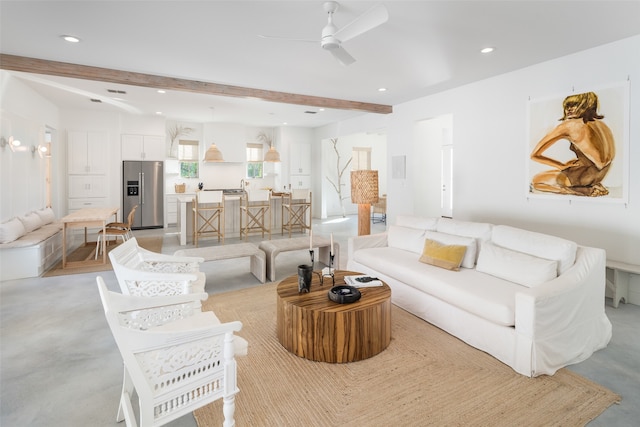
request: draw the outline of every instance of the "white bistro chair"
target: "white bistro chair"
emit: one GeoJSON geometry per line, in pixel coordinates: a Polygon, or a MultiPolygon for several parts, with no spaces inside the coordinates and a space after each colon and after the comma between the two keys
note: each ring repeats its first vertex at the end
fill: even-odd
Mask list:
{"type": "Polygon", "coordinates": [[[141,427],[161,426],[216,400],[223,399],[224,427],[234,426],[235,396],[238,392],[236,355],[247,354],[247,342],[233,333],[241,330],[242,324],[239,320],[221,324],[213,312],[200,312],[195,306],[207,298],[207,294],[188,294],[150,298],[119,294],[108,290],[102,278],[98,275],[97,283],[106,318],[124,362],[124,378],[117,418],[118,422],[125,420],[128,427],[137,426],[132,400],[134,388],[138,396],[139,412],[139,423],[141,427]]]}

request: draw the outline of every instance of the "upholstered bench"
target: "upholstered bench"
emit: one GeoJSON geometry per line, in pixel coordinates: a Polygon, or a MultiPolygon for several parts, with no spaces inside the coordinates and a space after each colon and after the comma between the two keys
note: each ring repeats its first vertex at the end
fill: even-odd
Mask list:
{"type": "Polygon", "coordinates": [[[55,216],[51,207],[29,213],[22,216],[13,218],[0,224],[0,281],[32,277],[38,277],[53,266],[61,258],[62,250],[62,225],[55,220],[55,216]]]}
{"type": "MultiPolygon", "coordinates": [[[[275,281],[276,275],[275,261],[277,256],[282,252],[292,251],[305,249],[309,249],[310,242],[309,237],[297,237],[299,238],[282,239],[263,241],[259,244],[259,248],[263,250],[267,257],[267,275],[271,281],[275,281]]],[[[312,248],[318,248],[319,255],[316,261],[320,261],[326,265],[330,264],[330,247],[331,243],[329,239],[318,236],[313,236],[312,241],[312,248]]],[[[334,243],[334,268],[338,269],[340,256],[338,243],[334,243]]]]}
{"type": "Polygon", "coordinates": [[[240,243],[228,245],[178,250],[173,254],[176,256],[191,256],[203,258],[205,262],[246,257],[250,257],[250,265],[251,273],[264,284],[266,280],[266,268],[265,253],[255,245],[250,243],[240,243]]]}

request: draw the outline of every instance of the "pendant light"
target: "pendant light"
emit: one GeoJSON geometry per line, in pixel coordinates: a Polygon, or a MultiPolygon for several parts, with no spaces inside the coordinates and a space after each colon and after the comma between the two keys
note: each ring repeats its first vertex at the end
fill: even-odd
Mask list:
{"type": "Polygon", "coordinates": [[[215,143],[212,143],[211,145],[206,152],[203,160],[205,163],[210,162],[223,162],[224,160],[221,152],[217,147],[215,143]]]}
{"type": "Polygon", "coordinates": [[[258,135],[258,139],[268,143],[270,147],[268,151],[265,155],[264,160],[266,162],[280,162],[280,155],[273,145],[272,141],[272,137],[268,136],[265,132],[260,132],[258,135]]]}
{"type": "Polygon", "coordinates": [[[280,156],[277,150],[271,145],[269,150],[268,151],[265,155],[264,161],[267,162],[280,162],[280,156]]]}
{"type": "MultiPolygon", "coordinates": [[[[224,162],[223,156],[221,152],[217,147],[215,143],[212,143],[205,153],[204,157],[203,162],[207,163],[210,162],[224,162]]],[[[211,107],[212,113],[212,124],[213,122],[214,107],[211,107]]]]}

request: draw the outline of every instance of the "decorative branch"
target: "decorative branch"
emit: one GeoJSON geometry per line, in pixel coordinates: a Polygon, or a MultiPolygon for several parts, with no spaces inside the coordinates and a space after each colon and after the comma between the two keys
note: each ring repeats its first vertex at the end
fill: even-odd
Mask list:
{"type": "Polygon", "coordinates": [[[189,127],[184,126],[176,123],[176,124],[169,128],[168,133],[171,141],[169,154],[173,153],[174,147],[175,142],[178,137],[188,135],[195,130],[189,127]]]}
{"type": "Polygon", "coordinates": [[[343,219],[346,215],[343,201],[348,197],[342,197],[342,187],[346,185],[342,183],[342,177],[344,173],[350,164],[353,158],[351,156],[344,166],[340,169],[340,160],[341,156],[337,148],[338,139],[334,138],[330,139],[337,157],[336,167],[337,175],[337,183],[333,182],[328,176],[326,177],[329,182],[337,193],[339,200],[343,219]]]}

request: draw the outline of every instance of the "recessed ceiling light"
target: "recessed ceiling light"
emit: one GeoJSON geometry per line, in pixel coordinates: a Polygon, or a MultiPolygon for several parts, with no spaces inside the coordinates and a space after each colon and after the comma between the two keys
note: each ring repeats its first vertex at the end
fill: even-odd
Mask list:
{"type": "Polygon", "coordinates": [[[320,113],[321,112],[326,110],[323,108],[319,108],[320,113]]]}
{"type": "Polygon", "coordinates": [[[161,94],[165,94],[167,92],[164,90],[157,90],[157,93],[161,94]]]}
{"type": "Polygon", "coordinates": [[[387,91],[387,88],[382,87],[378,88],[379,93],[380,92],[384,92],[387,91]]]}
{"type": "Polygon", "coordinates": [[[154,114],[158,115],[162,115],[163,113],[160,111],[158,111],[154,114]]]}
{"type": "Polygon", "coordinates": [[[481,50],[480,52],[484,54],[493,52],[494,50],[494,48],[492,47],[486,47],[482,49],[481,50]]]}
{"type": "Polygon", "coordinates": [[[72,43],[76,43],[80,42],[80,38],[74,36],[68,35],[62,35],[61,37],[66,41],[72,43]]]}

